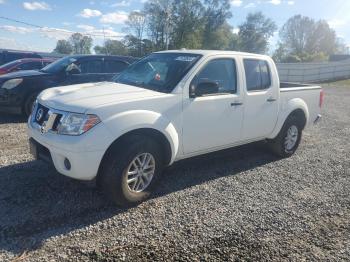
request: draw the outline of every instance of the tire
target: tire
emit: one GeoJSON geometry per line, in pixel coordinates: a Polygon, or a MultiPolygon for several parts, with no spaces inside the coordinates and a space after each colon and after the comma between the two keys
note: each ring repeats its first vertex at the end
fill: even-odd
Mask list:
{"type": "Polygon", "coordinates": [[[289,157],[293,155],[297,149],[300,143],[302,135],[302,130],[303,130],[301,121],[295,116],[289,116],[285,122],[277,137],[269,141],[269,146],[272,152],[276,155],[283,158],[289,157]]]}
{"type": "Polygon", "coordinates": [[[36,99],[39,94],[40,93],[36,93],[29,95],[26,99],[24,103],[23,110],[23,114],[27,117],[29,117],[31,114],[32,113],[33,105],[36,99]]]}
{"type": "Polygon", "coordinates": [[[151,138],[138,135],[132,135],[123,140],[122,142],[117,144],[108,154],[106,158],[103,162],[103,166],[97,182],[103,193],[117,205],[123,207],[134,206],[149,198],[156,183],[161,173],[164,166],[160,145],[151,138]],[[150,168],[144,170],[137,174],[128,175],[128,170],[132,173],[137,172],[134,163],[139,163],[136,159],[142,160],[142,158],[148,156],[146,163],[149,159],[149,168],[154,162],[154,168],[150,168]],[[138,176],[137,181],[128,183],[128,178],[131,180],[138,176]],[[148,184],[146,177],[151,178],[148,184]],[[149,175],[153,170],[153,176],[149,175]],[[142,188],[142,181],[145,188],[142,188]],[[139,188],[136,183],[139,183],[139,188]]]}

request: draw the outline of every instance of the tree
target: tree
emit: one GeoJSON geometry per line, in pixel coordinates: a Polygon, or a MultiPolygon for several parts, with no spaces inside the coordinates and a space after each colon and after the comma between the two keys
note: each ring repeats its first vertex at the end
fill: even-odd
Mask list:
{"type": "Polygon", "coordinates": [[[286,59],[287,53],[287,51],[285,45],[280,42],[277,44],[277,48],[276,48],[272,57],[275,62],[282,62],[286,59]]]}
{"type": "Polygon", "coordinates": [[[65,40],[58,40],[56,46],[56,47],[53,51],[60,54],[71,54],[73,50],[73,48],[69,41],[65,40]]]}
{"type": "Polygon", "coordinates": [[[323,53],[327,55],[333,54],[336,51],[337,47],[337,39],[335,31],[331,29],[327,21],[321,20],[314,24],[314,29],[312,33],[308,42],[307,51],[309,53],[323,53]]]}
{"type": "Polygon", "coordinates": [[[199,0],[189,0],[185,1],[179,0],[175,0],[173,10],[172,18],[173,24],[173,28],[171,36],[171,44],[173,48],[185,48],[196,49],[201,48],[203,28],[202,26],[203,22],[203,15],[204,8],[199,0]]]}
{"type": "Polygon", "coordinates": [[[337,49],[336,53],[339,54],[349,54],[349,46],[347,46],[343,38],[338,37],[336,40],[337,45],[337,49]]]}
{"type": "Polygon", "coordinates": [[[96,54],[117,55],[126,55],[128,52],[127,48],[125,46],[122,41],[116,40],[112,40],[108,39],[110,40],[106,40],[103,46],[95,46],[94,49],[96,54]]]}
{"type": "Polygon", "coordinates": [[[146,21],[146,17],[144,13],[138,11],[134,11],[129,14],[128,19],[125,24],[128,31],[137,38],[138,42],[138,56],[142,56],[142,44],[143,36],[145,28],[146,21]]]}
{"type": "Polygon", "coordinates": [[[146,14],[148,33],[150,39],[154,44],[155,50],[163,50],[169,48],[170,40],[170,36],[172,32],[173,26],[172,16],[173,12],[174,2],[173,0],[150,0],[145,3],[144,9],[144,13],[146,14]]]}
{"type": "Polygon", "coordinates": [[[289,54],[297,55],[301,55],[306,52],[306,47],[307,49],[309,39],[313,32],[314,28],[314,21],[308,17],[304,17],[300,15],[296,15],[288,20],[283,26],[280,31],[279,34],[282,43],[286,48],[289,54]]]}
{"type": "Polygon", "coordinates": [[[90,36],[83,35],[79,33],[73,33],[69,39],[70,44],[72,45],[74,55],[75,54],[90,54],[93,40],[92,39],[90,36]]]}
{"type": "Polygon", "coordinates": [[[286,51],[285,57],[294,57],[301,61],[313,61],[326,60],[329,55],[336,52],[338,45],[335,31],[331,29],[326,21],[322,20],[316,22],[312,18],[297,15],[292,17],[284,24],[279,33],[281,41],[286,51]]]}
{"type": "Polygon", "coordinates": [[[256,13],[252,13],[248,14],[245,22],[239,26],[239,34],[240,49],[243,51],[255,53],[259,53],[263,54],[267,52],[269,40],[270,37],[272,37],[277,28],[276,24],[270,18],[266,18],[260,11],[256,13]]]}
{"type": "Polygon", "coordinates": [[[227,19],[231,18],[232,14],[230,10],[230,0],[204,0],[205,9],[204,18],[205,19],[204,34],[202,42],[202,47],[205,49],[214,49],[218,46],[222,46],[222,44],[218,44],[218,42],[226,41],[225,39],[221,39],[217,37],[223,36],[227,38],[218,31],[225,31],[227,28],[227,19]]]}
{"type": "Polygon", "coordinates": [[[140,44],[139,39],[132,35],[126,35],[124,38],[124,39],[123,43],[127,51],[127,54],[131,56],[138,57],[140,57],[144,56],[154,51],[154,45],[152,41],[148,39],[142,39],[141,44],[142,52],[141,56],[139,54],[139,46],[140,44]]]}

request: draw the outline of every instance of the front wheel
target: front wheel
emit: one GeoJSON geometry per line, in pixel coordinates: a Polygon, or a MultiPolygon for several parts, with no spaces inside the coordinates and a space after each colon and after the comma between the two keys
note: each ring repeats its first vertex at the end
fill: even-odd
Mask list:
{"type": "Polygon", "coordinates": [[[23,110],[23,112],[27,118],[28,117],[31,115],[33,108],[34,103],[39,93],[35,93],[30,95],[26,98],[26,99],[24,103],[23,110]]]}
{"type": "Polygon", "coordinates": [[[294,116],[290,116],[286,121],[283,126],[277,137],[269,142],[270,147],[273,153],[281,157],[288,157],[294,154],[298,147],[302,136],[302,125],[298,118],[294,116]]]}
{"type": "Polygon", "coordinates": [[[102,171],[99,183],[102,188],[102,191],[115,203],[120,206],[133,206],[147,199],[151,194],[155,183],[163,168],[163,162],[160,148],[157,142],[150,138],[139,136],[131,136],[125,140],[114,149],[111,152],[104,163],[106,165],[102,171]]]}

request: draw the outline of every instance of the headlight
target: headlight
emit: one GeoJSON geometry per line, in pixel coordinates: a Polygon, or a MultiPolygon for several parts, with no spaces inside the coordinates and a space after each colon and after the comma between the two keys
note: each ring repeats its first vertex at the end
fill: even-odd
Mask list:
{"type": "Polygon", "coordinates": [[[61,119],[57,129],[58,133],[58,134],[75,136],[80,135],[86,132],[101,122],[97,115],[92,115],[73,113],[69,113],[66,115],[62,117],[64,118],[61,119]]]}
{"type": "Polygon", "coordinates": [[[23,79],[21,78],[17,78],[19,79],[15,79],[7,80],[2,86],[2,88],[7,89],[8,89],[8,90],[13,88],[17,86],[23,82],[23,79]]]}

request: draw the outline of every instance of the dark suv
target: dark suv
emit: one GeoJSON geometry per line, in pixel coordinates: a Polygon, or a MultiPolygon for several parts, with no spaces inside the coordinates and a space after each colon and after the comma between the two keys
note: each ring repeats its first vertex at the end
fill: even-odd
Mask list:
{"type": "Polygon", "coordinates": [[[33,103],[40,92],[45,89],[52,87],[76,84],[92,82],[96,82],[109,81],[114,76],[125,69],[130,64],[138,59],[132,57],[118,56],[90,55],[71,55],[58,60],[38,71],[26,70],[0,76],[0,111],[14,113],[23,113],[30,116],[33,103]]]}

